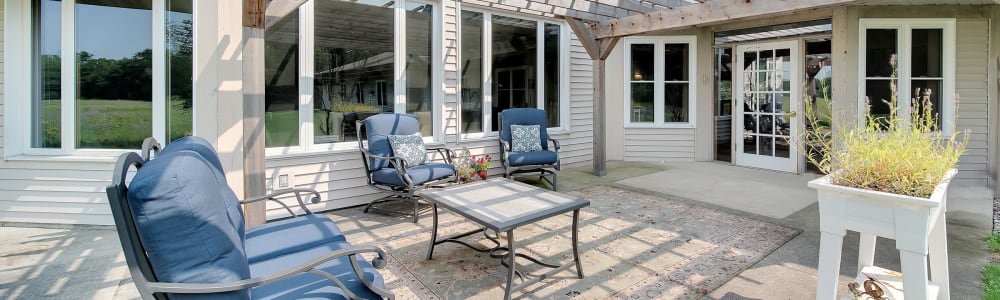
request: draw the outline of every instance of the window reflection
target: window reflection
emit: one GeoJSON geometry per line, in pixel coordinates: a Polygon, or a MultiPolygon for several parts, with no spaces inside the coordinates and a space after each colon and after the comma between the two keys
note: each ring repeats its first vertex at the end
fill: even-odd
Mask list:
{"type": "Polygon", "coordinates": [[[483,20],[483,14],[478,12],[462,11],[461,48],[461,98],[462,122],[461,133],[483,133],[483,102],[482,87],[483,81],[482,74],[483,20]]]}
{"type": "Polygon", "coordinates": [[[416,114],[419,120],[421,134],[428,137],[433,135],[433,102],[432,75],[431,36],[433,25],[433,6],[428,4],[406,3],[406,67],[406,93],[407,113],[416,114]]]}
{"type": "Polygon", "coordinates": [[[36,28],[36,59],[35,64],[38,86],[33,99],[33,109],[34,121],[32,130],[33,134],[32,146],[39,148],[61,148],[61,48],[61,1],[45,0],[36,5],[35,19],[39,21],[36,28]]]}
{"type": "Polygon", "coordinates": [[[124,149],[139,148],[144,138],[152,135],[152,1],[92,0],[75,3],[77,71],[77,92],[76,113],[77,119],[76,146],[80,148],[111,148],[124,149]]]}
{"type": "Polygon", "coordinates": [[[501,16],[493,16],[492,21],[493,30],[492,34],[493,68],[493,87],[492,116],[493,128],[498,128],[498,116],[501,111],[508,108],[537,107],[535,87],[536,77],[538,43],[537,36],[537,22],[533,21],[501,16]]]}
{"type": "Polygon", "coordinates": [[[169,141],[185,136],[193,134],[192,124],[192,79],[193,29],[192,0],[168,0],[166,17],[167,73],[167,127],[167,137],[169,141]]]}
{"type": "Polygon", "coordinates": [[[265,143],[266,147],[286,147],[299,145],[299,132],[298,93],[299,88],[298,75],[298,14],[293,13],[277,24],[269,29],[265,34],[265,143]]]}
{"type": "Polygon", "coordinates": [[[383,6],[379,3],[363,4],[369,2],[317,1],[315,6],[314,43],[314,89],[313,93],[314,129],[314,144],[356,140],[355,121],[380,112],[390,112],[394,110],[393,47],[394,8],[391,4],[383,6]]]}

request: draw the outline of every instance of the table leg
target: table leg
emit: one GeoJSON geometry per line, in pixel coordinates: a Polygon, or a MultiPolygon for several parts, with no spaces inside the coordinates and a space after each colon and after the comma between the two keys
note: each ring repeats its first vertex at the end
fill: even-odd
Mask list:
{"type": "Polygon", "coordinates": [[[438,224],[438,209],[436,203],[432,203],[432,216],[433,222],[430,242],[428,248],[426,260],[431,260],[434,248],[436,243],[438,224]]]}
{"type": "Polygon", "coordinates": [[[514,240],[513,229],[507,231],[508,239],[508,253],[507,257],[509,265],[508,272],[508,281],[505,289],[504,300],[508,300],[511,298],[512,288],[514,283],[514,279],[516,275],[515,269],[516,265],[515,259],[516,255],[514,245],[514,240]]]}
{"type": "Polygon", "coordinates": [[[840,229],[839,233],[825,231],[821,232],[821,242],[819,252],[819,258],[816,299],[819,300],[831,300],[836,299],[837,291],[839,284],[839,270],[841,259],[841,252],[845,231],[840,229]]]}
{"type": "Polygon", "coordinates": [[[858,258],[858,267],[857,272],[859,272],[866,266],[874,266],[874,254],[877,237],[876,235],[868,233],[860,233],[859,251],[858,258]]]}
{"type": "Polygon", "coordinates": [[[582,262],[579,256],[578,245],[578,225],[579,215],[580,209],[576,209],[573,214],[572,237],[572,243],[574,258],[577,270],[578,278],[584,278],[582,270],[582,262]]]}

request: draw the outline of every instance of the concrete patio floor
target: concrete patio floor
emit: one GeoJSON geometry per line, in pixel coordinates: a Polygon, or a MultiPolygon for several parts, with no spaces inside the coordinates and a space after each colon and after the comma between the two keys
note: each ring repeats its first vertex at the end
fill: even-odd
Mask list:
{"type": "MultiPolygon", "coordinates": [[[[795,175],[741,168],[718,163],[674,163],[668,164],[617,162],[608,162],[608,176],[595,177],[590,174],[590,167],[568,169],[559,173],[560,192],[567,192],[597,185],[606,185],[662,197],[731,214],[799,229],[801,233],[706,295],[705,299],[814,299],[819,239],[819,215],[815,192],[804,185],[815,175],[795,175]]],[[[107,227],[65,227],[16,224],[1,224],[0,237],[4,245],[0,252],[0,298],[7,299],[133,299],[137,297],[124,262],[115,232],[107,227]]],[[[951,293],[952,299],[981,299],[980,272],[989,259],[983,239],[990,232],[992,224],[989,210],[976,213],[955,210],[947,212],[951,293]]],[[[858,237],[856,233],[849,233],[845,239],[841,267],[841,292],[845,290],[855,271],[858,237]]],[[[891,269],[899,270],[899,259],[892,240],[878,239],[875,264],[891,269]]],[[[402,222],[392,226],[385,226],[380,230],[395,230],[413,223],[402,222]]],[[[953,191],[951,195],[969,195],[967,191],[953,191]]]]}

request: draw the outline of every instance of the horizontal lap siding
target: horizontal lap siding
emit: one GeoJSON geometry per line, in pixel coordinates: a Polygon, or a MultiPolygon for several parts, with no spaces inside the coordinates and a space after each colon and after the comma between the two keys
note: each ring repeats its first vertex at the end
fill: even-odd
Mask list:
{"type": "Polygon", "coordinates": [[[695,129],[642,128],[625,128],[624,149],[625,160],[630,161],[650,161],[654,162],[673,161],[693,161],[695,150],[695,129]]]}
{"type": "Polygon", "coordinates": [[[5,161],[0,169],[0,222],[113,225],[105,188],[111,181],[113,162],[109,159],[108,162],[5,161]]]}
{"type": "MultiPolygon", "coordinates": [[[[968,184],[986,186],[988,180],[987,163],[992,152],[988,142],[989,104],[987,94],[987,66],[989,39],[989,21],[984,19],[958,19],[956,25],[956,93],[960,95],[956,125],[957,131],[965,131],[969,133],[969,142],[966,153],[961,157],[958,167],[960,171],[957,181],[961,184],[968,184]]],[[[943,100],[950,101],[949,97],[943,100]]]]}

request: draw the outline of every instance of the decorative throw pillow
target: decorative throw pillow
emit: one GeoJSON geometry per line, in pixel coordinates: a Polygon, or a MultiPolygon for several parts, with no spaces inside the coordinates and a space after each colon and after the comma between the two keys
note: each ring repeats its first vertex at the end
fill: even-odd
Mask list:
{"type": "Polygon", "coordinates": [[[512,152],[521,152],[540,151],[542,150],[539,125],[511,125],[511,132],[512,152]]]}
{"type": "Polygon", "coordinates": [[[405,161],[407,167],[411,167],[424,164],[426,157],[426,150],[420,131],[411,135],[390,135],[387,137],[394,156],[401,158],[405,161]]]}

